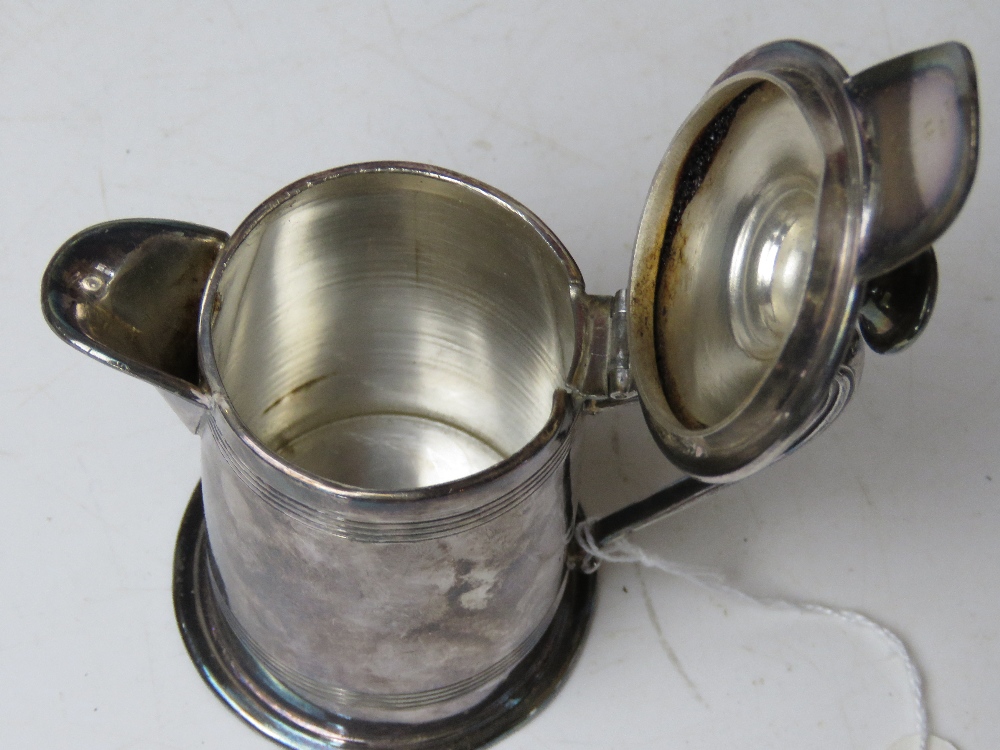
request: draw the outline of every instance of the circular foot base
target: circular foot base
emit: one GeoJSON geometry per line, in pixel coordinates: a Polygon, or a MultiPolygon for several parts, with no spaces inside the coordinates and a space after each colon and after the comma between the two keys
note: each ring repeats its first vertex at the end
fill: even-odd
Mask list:
{"type": "Polygon", "coordinates": [[[315,750],[332,747],[372,750],[428,750],[435,748],[470,750],[495,741],[533,716],[561,686],[583,641],[593,612],[596,577],[572,570],[552,623],[537,645],[483,702],[453,717],[421,724],[382,723],[352,719],[317,708],[291,693],[261,669],[236,640],[217,607],[208,576],[208,550],[200,485],[195,490],[180,526],[175,553],[173,591],[175,610],[182,637],[194,664],[211,689],[244,720],[275,741],[289,748],[315,750]]]}

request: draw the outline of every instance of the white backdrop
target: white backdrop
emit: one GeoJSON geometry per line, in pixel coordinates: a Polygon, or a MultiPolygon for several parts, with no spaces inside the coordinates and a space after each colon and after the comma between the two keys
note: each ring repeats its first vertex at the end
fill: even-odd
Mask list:
{"type": "MultiPolygon", "coordinates": [[[[647,548],[677,560],[711,566],[755,593],[799,597],[862,610],[900,633],[924,669],[934,730],[964,750],[1000,748],[1000,598],[999,260],[997,252],[999,5],[984,0],[911,2],[689,2],[154,3],[50,2],[42,9],[7,0],[0,16],[0,250],[3,421],[0,431],[3,536],[0,545],[0,746],[12,748],[271,748],[221,705],[191,667],[174,625],[169,591],[175,529],[198,475],[198,446],[152,389],[73,352],[48,331],[39,312],[38,289],[44,265],[64,239],[95,221],[134,216],[169,217],[231,230],[264,198],[296,177],[350,162],[387,158],[431,162],[490,182],[536,211],[571,249],[593,293],[609,293],[625,285],[634,233],[651,176],[674,131],[718,73],[751,47],[781,37],[803,38],[830,49],[851,72],[917,47],[957,38],[972,47],[980,74],[984,139],[977,182],[959,221],[938,244],[941,280],[938,309],[920,344],[894,358],[870,356],[857,398],[833,428],[795,456],[637,536],[647,548]]],[[[498,745],[503,750],[547,748],[861,748],[881,750],[913,729],[903,667],[878,638],[823,619],[771,612],[629,565],[602,571],[598,614],[582,657],[561,694],[539,717],[498,745]]],[[[612,507],[655,490],[675,474],[650,440],[636,408],[622,408],[583,425],[579,496],[592,511],[612,507]]]]}

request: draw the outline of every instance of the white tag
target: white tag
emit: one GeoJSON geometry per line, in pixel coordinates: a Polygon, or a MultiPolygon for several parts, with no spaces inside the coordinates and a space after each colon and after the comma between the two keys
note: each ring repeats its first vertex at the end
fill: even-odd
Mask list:
{"type": "MultiPolygon", "coordinates": [[[[897,740],[888,750],[919,750],[920,746],[919,736],[913,735],[897,740]]],[[[957,748],[951,743],[932,735],[929,739],[927,746],[927,750],[957,750],[957,748]]]]}

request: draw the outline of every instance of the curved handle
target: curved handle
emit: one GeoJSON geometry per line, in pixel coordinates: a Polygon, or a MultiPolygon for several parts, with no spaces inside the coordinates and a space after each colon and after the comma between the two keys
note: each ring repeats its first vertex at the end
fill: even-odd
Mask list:
{"type": "Polygon", "coordinates": [[[107,222],[87,229],[68,240],[56,253],[45,272],[40,297],[45,318],[54,331],[68,343],[109,366],[152,383],[164,391],[171,406],[191,429],[195,428],[206,401],[198,365],[197,346],[198,314],[205,284],[228,235],[220,231],[200,226],[163,220],[138,219],[107,222]]]}
{"type": "MultiPolygon", "coordinates": [[[[586,573],[596,570],[598,561],[593,551],[603,549],[625,534],[635,531],[671,515],[717,489],[724,487],[728,483],[710,483],[691,477],[685,477],[649,496],[599,518],[585,520],[578,523],[574,534],[584,555],[581,564],[586,573]]],[[[859,333],[856,334],[827,390],[825,399],[819,404],[801,428],[791,435],[771,462],[784,458],[815,437],[833,423],[850,400],[863,371],[864,352],[859,333]]]]}

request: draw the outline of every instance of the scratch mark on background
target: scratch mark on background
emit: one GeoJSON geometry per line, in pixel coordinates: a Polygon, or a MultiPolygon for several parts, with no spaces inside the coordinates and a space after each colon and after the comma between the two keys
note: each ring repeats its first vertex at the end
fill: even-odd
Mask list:
{"type": "Polygon", "coordinates": [[[754,523],[758,529],[763,529],[765,525],[755,507],[754,501],[754,497],[750,491],[746,483],[739,483],[738,485],[744,498],[744,505],[747,509],[754,523]]]}
{"type": "Polygon", "coordinates": [[[231,17],[236,27],[241,33],[245,33],[245,26],[243,22],[230,0],[225,0],[225,5],[229,14],[231,17]]]}
{"type": "Polygon", "coordinates": [[[493,122],[526,134],[536,143],[549,148],[553,151],[567,157],[575,164],[588,164],[599,167],[604,167],[602,163],[587,154],[569,148],[556,138],[548,135],[530,125],[513,119],[501,113],[498,108],[488,106],[466,93],[432,77],[419,69],[406,58],[401,49],[397,51],[399,55],[394,55],[374,44],[365,44],[361,49],[401,68],[419,80],[436,90],[451,97],[456,101],[487,117],[493,122]]]}
{"type": "Polygon", "coordinates": [[[595,166],[602,166],[598,161],[584,153],[571,149],[555,138],[546,134],[534,127],[501,114],[498,110],[485,105],[471,97],[421,72],[411,68],[411,72],[431,86],[450,96],[474,110],[484,114],[496,122],[525,133],[534,141],[568,157],[575,163],[585,163],[595,166]]]}
{"type": "Polygon", "coordinates": [[[110,219],[110,213],[107,198],[106,186],[103,173],[103,169],[99,167],[98,172],[99,185],[102,204],[104,210],[105,218],[110,219]]]}
{"type": "Polygon", "coordinates": [[[856,475],[856,480],[862,494],[865,503],[873,512],[877,512],[877,507],[874,501],[870,490],[866,483],[862,479],[860,475],[856,475]]]}
{"type": "Polygon", "coordinates": [[[889,22],[888,14],[884,2],[880,2],[879,7],[882,23],[882,27],[883,35],[889,50],[895,52],[895,46],[893,42],[891,30],[892,26],[889,22]]]}
{"type": "Polygon", "coordinates": [[[622,483],[626,485],[631,483],[628,475],[624,468],[624,460],[621,445],[621,441],[618,423],[617,422],[611,425],[610,436],[610,447],[614,458],[613,465],[618,476],[622,483]]]}
{"type": "Polygon", "coordinates": [[[145,644],[145,653],[147,660],[147,664],[149,671],[149,680],[152,688],[151,693],[156,726],[158,733],[162,733],[164,725],[161,709],[161,691],[159,687],[156,670],[153,658],[153,646],[148,625],[144,618],[142,627],[145,644]]]}
{"type": "Polygon", "coordinates": [[[393,15],[391,8],[386,0],[383,0],[382,4],[382,8],[387,20],[388,25],[392,33],[397,50],[402,52],[402,35],[393,15]]]}
{"type": "MultiPolygon", "coordinates": [[[[419,70],[417,66],[406,52],[404,46],[404,35],[396,20],[388,3],[383,0],[383,10],[394,42],[394,46],[398,59],[387,58],[397,64],[402,65],[407,73],[422,81],[427,82],[426,77],[419,70]]],[[[441,126],[438,114],[438,108],[434,107],[422,90],[419,86],[416,90],[419,102],[429,123],[434,130],[438,138],[438,142],[443,145],[449,154],[449,158],[453,159],[453,152],[449,135],[441,126]]]]}
{"type": "Polygon", "coordinates": [[[443,19],[439,22],[430,28],[445,26],[467,17],[488,6],[488,2],[480,2],[468,8],[459,11],[443,19]]]}
{"type": "Polygon", "coordinates": [[[641,567],[636,565],[639,582],[648,616],[656,634],[660,645],[667,658],[691,691],[695,699],[707,708],[708,704],[701,695],[695,684],[684,668],[677,655],[668,642],[664,634],[646,585],[641,567]]]}
{"type": "Polygon", "coordinates": [[[70,372],[77,369],[77,365],[73,364],[62,368],[58,373],[40,383],[34,383],[24,388],[15,389],[13,392],[27,392],[27,395],[17,404],[17,408],[23,407],[35,398],[41,395],[49,395],[48,389],[53,385],[60,381],[70,372]]]}

